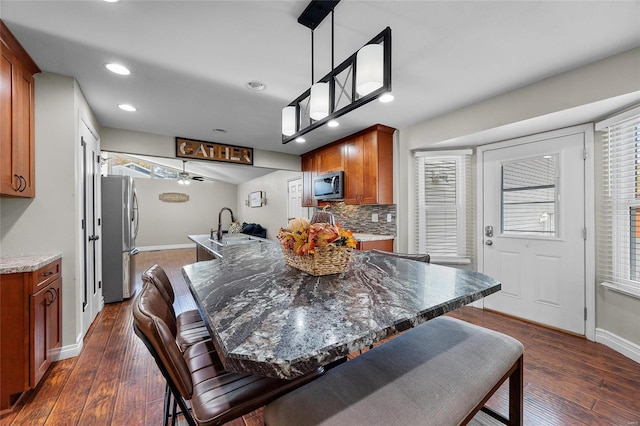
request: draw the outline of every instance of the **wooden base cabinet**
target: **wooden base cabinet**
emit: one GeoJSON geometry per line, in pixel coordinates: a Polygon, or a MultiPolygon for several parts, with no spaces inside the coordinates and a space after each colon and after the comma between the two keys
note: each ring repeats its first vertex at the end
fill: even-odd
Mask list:
{"type": "Polygon", "coordinates": [[[0,60],[0,164],[0,196],[22,197],[35,198],[35,151],[34,100],[34,74],[40,71],[35,63],[2,21],[0,21],[0,60]]]}
{"type": "Polygon", "coordinates": [[[58,278],[37,293],[30,296],[30,336],[30,358],[32,361],[30,368],[30,387],[34,387],[40,380],[51,364],[57,357],[58,353],[57,351],[61,346],[61,323],[60,319],[61,309],[61,278],[58,278]]]}
{"type": "Polygon", "coordinates": [[[391,252],[393,252],[393,245],[394,239],[389,239],[387,240],[361,241],[356,242],[356,250],[365,250],[367,251],[372,249],[376,249],[391,252]]]}
{"type": "Polygon", "coordinates": [[[26,391],[36,386],[53,361],[57,359],[61,344],[62,330],[61,325],[62,299],[61,260],[56,260],[32,272],[3,274],[0,279],[0,412],[8,411],[17,403],[26,391]]]}

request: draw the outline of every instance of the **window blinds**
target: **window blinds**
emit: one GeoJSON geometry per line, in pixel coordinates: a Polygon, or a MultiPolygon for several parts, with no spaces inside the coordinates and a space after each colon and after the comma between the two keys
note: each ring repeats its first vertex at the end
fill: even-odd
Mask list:
{"type": "Polygon", "coordinates": [[[640,106],[596,125],[596,130],[602,131],[603,143],[603,162],[602,199],[599,224],[597,251],[599,278],[604,286],[632,295],[640,297],[640,106]]]}
{"type": "Polygon", "coordinates": [[[470,150],[462,151],[436,152],[416,152],[415,157],[416,183],[417,192],[416,201],[416,228],[415,247],[417,252],[429,254],[433,257],[457,257],[470,258],[473,247],[473,202],[470,181],[471,171],[470,150]]]}

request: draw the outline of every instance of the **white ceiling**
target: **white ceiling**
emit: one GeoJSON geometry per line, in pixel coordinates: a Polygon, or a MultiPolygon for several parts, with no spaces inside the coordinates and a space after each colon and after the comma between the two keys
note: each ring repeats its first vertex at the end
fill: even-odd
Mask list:
{"type": "MultiPolygon", "coordinates": [[[[75,77],[101,125],[105,126],[300,154],[377,122],[400,129],[640,45],[640,1],[340,1],[335,10],[335,63],[340,63],[388,25],[392,28],[393,88],[396,100],[389,104],[371,103],[347,115],[337,131],[325,129],[321,137],[310,137],[306,144],[281,144],[281,109],[310,86],[310,31],[296,22],[308,1],[122,1],[116,4],[99,1],[0,1],[0,15],[42,70],[75,77]],[[125,77],[112,74],[103,67],[108,62],[120,62],[131,69],[132,75],[125,77]],[[268,86],[264,92],[252,92],[244,87],[249,80],[260,80],[268,86]],[[134,114],[117,109],[121,103],[131,103],[140,109],[134,114]],[[215,128],[227,129],[227,134],[212,133],[215,128]]],[[[315,32],[315,78],[325,75],[330,69],[330,19],[326,19],[315,32]]]]}

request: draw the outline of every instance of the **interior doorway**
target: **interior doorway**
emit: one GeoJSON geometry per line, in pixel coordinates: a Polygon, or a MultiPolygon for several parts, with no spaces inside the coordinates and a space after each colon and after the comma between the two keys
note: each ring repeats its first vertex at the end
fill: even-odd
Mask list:
{"type": "Polygon", "coordinates": [[[300,178],[288,180],[288,187],[287,189],[288,193],[287,214],[287,222],[292,219],[298,217],[304,217],[309,218],[308,208],[302,206],[303,192],[303,180],[301,176],[300,178]]]}
{"type": "Polygon", "coordinates": [[[590,149],[584,129],[567,129],[485,146],[478,149],[479,206],[479,225],[481,233],[478,250],[478,270],[502,282],[502,291],[483,299],[483,307],[578,334],[586,335],[587,305],[593,307],[587,287],[587,242],[589,217],[593,214],[593,200],[586,195],[586,154],[590,149]]]}
{"type": "Polygon", "coordinates": [[[83,176],[82,189],[82,209],[81,232],[83,244],[82,299],[82,332],[86,333],[91,324],[103,306],[101,279],[102,274],[101,267],[101,224],[100,213],[101,209],[100,202],[100,153],[98,135],[84,121],[80,119],[81,168],[81,176],[83,176]]]}

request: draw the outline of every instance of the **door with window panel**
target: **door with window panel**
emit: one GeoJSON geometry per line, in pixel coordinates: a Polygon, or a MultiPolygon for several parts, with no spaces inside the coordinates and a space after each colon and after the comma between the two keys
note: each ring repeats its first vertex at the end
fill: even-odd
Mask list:
{"type": "Polygon", "coordinates": [[[585,254],[584,167],[584,135],[580,133],[545,139],[543,135],[535,142],[482,151],[483,171],[483,272],[502,282],[502,291],[484,299],[484,307],[579,334],[585,334],[584,310],[585,306],[585,254]]]}

